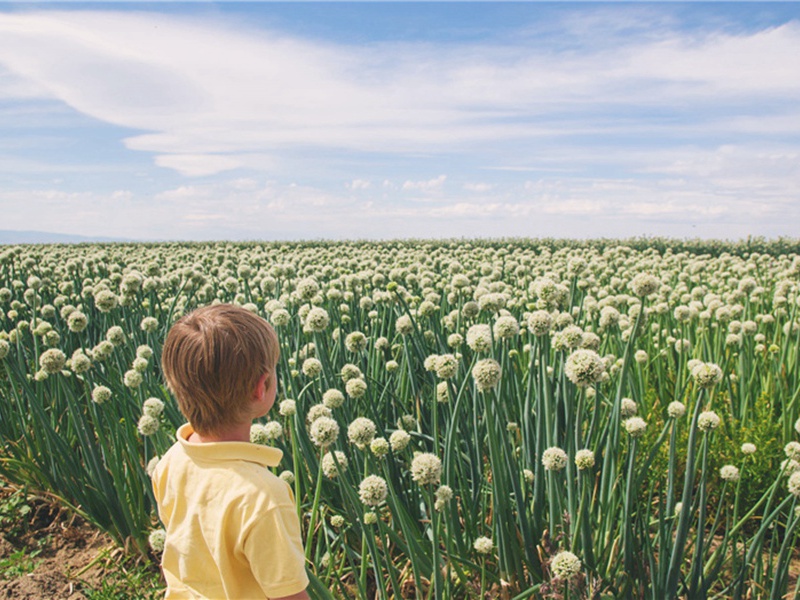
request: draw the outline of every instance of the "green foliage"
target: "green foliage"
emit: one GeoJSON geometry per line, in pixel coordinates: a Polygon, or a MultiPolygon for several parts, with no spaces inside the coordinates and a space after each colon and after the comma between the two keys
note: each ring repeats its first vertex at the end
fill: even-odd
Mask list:
{"type": "Polygon", "coordinates": [[[87,600],[154,600],[163,598],[164,594],[163,580],[156,565],[148,562],[135,564],[124,563],[110,563],[105,566],[111,569],[104,577],[100,583],[92,585],[83,580],[80,584],[80,590],[87,600]]]}
{"type": "Polygon", "coordinates": [[[41,549],[29,551],[21,549],[13,552],[4,558],[0,559],[0,577],[11,580],[27,574],[35,570],[42,559],[37,560],[38,555],[41,553],[41,549]]]}
{"type": "Polygon", "coordinates": [[[28,501],[27,492],[24,488],[14,490],[0,496],[0,528],[6,538],[18,538],[27,531],[28,518],[31,512],[32,508],[28,501]]]}
{"type": "MultiPolygon", "coordinates": [[[[796,240],[737,242],[646,240],[513,240],[359,243],[187,243],[12,247],[0,253],[0,334],[7,355],[1,362],[0,438],[4,445],[0,474],[34,489],[47,490],[141,555],[147,554],[147,535],[156,524],[146,464],[169,448],[182,417],[163,385],[159,368],[160,344],[176,317],[214,301],[238,303],[274,321],[280,338],[280,399],[294,399],[296,414],[270,414],[280,435],[270,442],[285,452],[279,471],[289,470],[316,587],[342,597],[477,597],[506,588],[510,594],[555,596],[564,591],[551,558],[566,550],[580,559],[580,575],[569,582],[571,597],[704,598],[712,592],[737,599],[769,588],[775,597],[788,592],[789,551],[797,540],[796,502],[778,471],[783,445],[797,437],[794,425],[800,414],[800,333],[796,330],[800,260],[796,240]],[[319,448],[309,431],[308,416],[332,388],[348,394],[344,404],[331,410],[341,433],[329,448],[319,448]],[[389,440],[405,429],[409,446],[381,453],[347,440],[348,427],[357,419],[371,419],[377,436],[389,440]],[[415,453],[433,454],[441,460],[440,482],[450,488],[452,500],[441,500],[439,483],[422,483],[412,467],[415,453]],[[358,487],[367,476],[382,478],[389,491],[385,502],[365,507],[358,487]],[[166,410],[140,432],[136,427],[148,397],[162,399],[166,410]],[[125,337],[104,356],[100,346],[112,327],[121,327],[125,337]],[[326,473],[322,460],[328,450],[340,451],[348,463],[326,473]],[[305,318],[312,306],[325,311],[329,323],[315,330],[305,318]],[[625,420],[622,399],[632,400],[643,423],[625,420]],[[86,328],[73,329],[66,306],[86,314],[86,328]],[[41,359],[49,346],[59,348],[70,363],[41,359]],[[719,470],[727,464],[739,468],[739,480],[723,481],[719,470]],[[537,334],[532,315],[538,311],[553,321],[537,334]],[[112,398],[98,404],[93,394],[98,385],[109,389],[112,398]],[[358,331],[368,343],[355,348],[346,340],[358,331]],[[744,459],[741,443],[755,443],[758,453],[744,459]],[[444,354],[453,355],[447,375],[437,368],[444,354]],[[153,357],[135,362],[141,345],[150,347],[153,357]],[[312,375],[302,364],[312,356],[320,361],[312,375]],[[708,369],[704,380],[693,371],[699,363],[708,369]]],[[[114,597],[111,581],[94,592],[114,597]]]]}

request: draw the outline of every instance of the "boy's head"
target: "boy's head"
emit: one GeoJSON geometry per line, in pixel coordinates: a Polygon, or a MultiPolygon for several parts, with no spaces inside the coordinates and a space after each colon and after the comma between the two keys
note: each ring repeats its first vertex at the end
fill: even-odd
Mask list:
{"type": "Polygon", "coordinates": [[[261,376],[275,377],[275,368],[279,354],[278,340],[275,331],[265,320],[241,307],[227,304],[218,304],[197,309],[177,321],[169,331],[162,352],[162,367],[168,386],[176,397],[181,411],[199,434],[212,434],[250,418],[252,396],[261,376]]]}

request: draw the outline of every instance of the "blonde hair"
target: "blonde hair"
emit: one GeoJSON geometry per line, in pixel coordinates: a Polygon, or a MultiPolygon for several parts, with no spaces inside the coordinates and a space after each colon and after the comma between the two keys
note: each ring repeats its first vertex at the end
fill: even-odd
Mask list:
{"type": "Polygon", "coordinates": [[[280,352],[276,332],[264,319],[239,306],[227,304],[218,304],[197,309],[177,321],[171,328],[164,343],[161,360],[163,372],[168,386],[177,399],[180,410],[200,435],[214,433],[248,418],[252,394],[261,376],[275,377],[275,367],[280,352]]]}

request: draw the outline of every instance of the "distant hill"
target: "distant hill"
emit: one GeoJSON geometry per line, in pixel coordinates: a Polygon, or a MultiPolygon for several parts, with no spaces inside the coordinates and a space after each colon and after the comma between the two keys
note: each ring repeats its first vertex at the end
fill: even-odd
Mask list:
{"type": "Polygon", "coordinates": [[[26,231],[0,230],[0,245],[5,244],[34,244],[57,243],[67,244],[74,243],[109,242],[115,242],[136,241],[128,239],[104,237],[98,236],[85,236],[47,232],[37,231],[26,231]]]}

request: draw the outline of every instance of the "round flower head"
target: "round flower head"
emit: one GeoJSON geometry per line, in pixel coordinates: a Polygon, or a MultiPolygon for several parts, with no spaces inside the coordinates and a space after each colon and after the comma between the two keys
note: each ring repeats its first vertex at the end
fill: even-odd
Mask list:
{"type": "Polygon", "coordinates": [[[436,375],[442,379],[449,379],[455,376],[458,370],[459,360],[452,354],[445,354],[437,357],[435,365],[436,375]]]}
{"type": "Polygon", "coordinates": [[[645,420],[639,417],[632,417],[624,421],[624,427],[631,437],[637,438],[643,435],[647,426],[645,420]]]}
{"type": "Polygon", "coordinates": [[[644,273],[640,273],[633,278],[629,284],[629,286],[634,295],[640,297],[645,297],[657,291],[660,284],[660,280],[652,275],[644,273]]]}
{"type": "Polygon", "coordinates": [[[423,364],[425,370],[429,372],[435,371],[436,367],[436,363],[440,356],[436,354],[431,354],[426,357],[423,364]]]}
{"type": "Polygon", "coordinates": [[[720,418],[714,411],[706,411],[701,413],[698,417],[697,425],[700,430],[705,431],[710,431],[718,427],[720,423],[720,418]]]}
{"type": "Polygon", "coordinates": [[[402,315],[397,318],[395,324],[396,332],[404,336],[412,333],[414,329],[414,325],[409,315],[402,315]]]}
{"type": "Polygon", "coordinates": [[[326,310],[320,307],[313,307],[306,316],[305,324],[305,328],[312,332],[322,332],[327,328],[330,321],[329,316],[326,310]]]}
{"type": "Polygon", "coordinates": [[[291,321],[291,317],[290,313],[286,310],[282,308],[278,308],[270,313],[269,318],[270,322],[277,328],[283,327],[287,325],[291,321]]]}
{"type": "Polygon", "coordinates": [[[348,464],[348,460],[343,451],[327,452],[323,457],[321,467],[324,475],[329,478],[335,478],[340,472],[343,473],[347,470],[348,464]]]}
{"type": "Polygon", "coordinates": [[[114,309],[118,304],[118,299],[117,295],[110,291],[105,289],[99,291],[94,297],[95,305],[100,312],[107,313],[114,309]]]}
{"type": "Polygon", "coordinates": [[[800,461],[800,443],[794,441],[790,441],[785,445],[784,450],[786,456],[791,459],[798,461],[800,461]]]}
{"type": "Polygon", "coordinates": [[[319,284],[312,278],[305,278],[297,282],[296,287],[296,291],[299,297],[304,300],[309,300],[315,296],[319,291],[319,284]]]}
{"type": "Polygon", "coordinates": [[[477,302],[473,301],[469,301],[464,303],[461,310],[462,314],[465,318],[470,319],[475,317],[480,313],[480,308],[477,302]]]}
{"type": "Polygon", "coordinates": [[[345,518],[341,515],[334,515],[330,517],[330,522],[331,526],[338,529],[345,525],[345,518]]]}
{"type": "Polygon", "coordinates": [[[365,525],[372,525],[377,524],[378,518],[375,512],[371,511],[364,513],[363,519],[365,525]]]}
{"type": "Polygon", "coordinates": [[[113,326],[108,329],[106,335],[106,339],[110,342],[115,346],[121,346],[125,341],[125,334],[123,329],[119,326],[113,326]]]}
{"type": "Polygon", "coordinates": [[[265,445],[269,443],[269,438],[267,434],[266,429],[263,424],[255,423],[251,425],[250,432],[250,442],[256,444],[265,445]]]}
{"type": "Polygon", "coordinates": [[[434,509],[441,512],[452,499],[453,495],[453,491],[451,487],[446,485],[442,485],[435,491],[435,504],[434,509]]]}
{"type": "Polygon", "coordinates": [[[512,338],[518,334],[520,327],[518,321],[512,316],[499,316],[495,322],[493,329],[495,337],[499,339],[508,339],[512,338]]]}
{"type": "Polygon", "coordinates": [[[348,439],[360,449],[364,449],[374,439],[376,432],[376,427],[373,421],[364,417],[359,417],[352,421],[348,427],[348,439]]]}
{"type": "Polygon", "coordinates": [[[604,306],[600,311],[599,325],[601,329],[605,330],[618,325],[621,318],[620,312],[614,306],[604,306]]]}
{"type": "Polygon", "coordinates": [[[551,314],[545,310],[538,310],[533,312],[529,315],[527,320],[528,328],[533,335],[538,336],[543,336],[548,334],[552,329],[554,320],[551,314]]]}
{"type": "Polygon", "coordinates": [[[367,388],[367,384],[364,380],[359,378],[360,379],[352,379],[348,381],[345,386],[346,391],[348,396],[352,398],[359,398],[363,396],[366,392],[367,388]]]}
{"type": "Polygon", "coordinates": [[[458,333],[453,333],[448,336],[447,343],[449,347],[455,349],[459,348],[463,344],[464,340],[462,335],[458,333]]]}
{"type": "Polygon", "coordinates": [[[787,484],[788,489],[789,493],[796,497],[800,498],[800,471],[795,471],[789,478],[787,484]]]}
{"type": "Polygon", "coordinates": [[[125,386],[134,389],[138,388],[142,384],[143,380],[142,374],[138,371],[132,369],[127,371],[126,371],[123,377],[123,382],[125,386]]]}
{"type": "Polygon", "coordinates": [[[643,350],[637,350],[634,355],[634,359],[637,364],[642,364],[646,363],[649,359],[647,352],[643,350]]]}
{"type": "Polygon", "coordinates": [[[279,414],[285,417],[287,417],[295,415],[297,411],[296,404],[295,400],[290,399],[286,399],[280,402],[279,409],[279,414]]]}
{"type": "Polygon", "coordinates": [[[398,453],[406,449],[411,440],[411,435],[404,430],[400,429],[395,431],[390,435],[389,442],[393,452],[398,453]]]}
{"type": "Polygon", "coordinates": [[[153,351],[151,347],[147,345],[141,345],[137,347],[136,354],[137,358],[140,358],[145,360],[149,360],[153,355],[153,351]]]}
{"type": "Polygon", "coordinates": [[[682,403],[678,401],[674,401],[669,404],[667,408],[667,412],[670,418],[677,419],[681,418],[685,415],[686,411],[686,406],[682,403]]]}
{"type": "Polygon", "coordinates": [[[600,381],[605,371],[605,367],[603,361],[595,351],[587,349],[579,349],[569,355],[566,361],[565,368],[565,373],[570,380],[578,387],[586,387],[600,381]]]}
{"type": "Polygon", "coordinates": [[[365,335],[359,331],[354,331],[347,335],[345,339],[345,346],[348,351],[352,353],[359,353],[365,349],[368,341],[365,335]]]}
{"type": "Polygon", "coordinates": [[[284,481],[290,486],[294,485],[295,481],[295,476],[293,472],[288,470],[284,470],[279,474],[279,478],[284,481]]]}
{"type": "Polygon", "coordinates": [[[353,379],[357,379],[363,377],[361,370],[355,365],[348,363],[342,366],[342,368],[340,372],[342,379],[345,383],[353,379]]]}
{"type": "Polygon", "coordinates": [[[466,335],[467,344],[475,353],[484,353],[490,351],[492,346],[492,334],[490,326],[485,324],[477,324],[470,327],[466,335]]]}
{"type": "Polygon", "coordinates": [[[375,437],[370,443],[370,449],[373,455],[379,458],[381,458],[387,455],[389,451],[389,442],[383,437],[375,437]]]}
{"type": "Polygon", "coordinates": [[[620,413],[621,418],[625,419],[631,417],[637,413],[638,409],[636,402],[629,398],[621,398],[620,413]]]}
{"type": "Polygon", "coordinates": [[[268,421],[264,426],[266,436],[268,440],[273,440],[277,439],[283,435],[283,427],[280,422],[274,421],[268,421]]]}
{"type": "Polygon", "coordinates": [[[800,462],[793,459],[788,458],[781,462],[780,469],[783,475],[788,477],[794,473],[800,471],[800,462]]]}
{"type": "Polygon", "coordinates": [[[101,361],[109,357],[113,353],[114,349],[114,345],[110,342],[106,340],[103,340],[96,345],[92,350],[93,359],[97,361],[101,361]]]}
{"type": "Polygon", "coordinates": [[[152,333],[156,331],[158,327],[158,321],[155,317],[149,316],[142,319],[140,323],[140,329],[148,333],[152,333]]]}
{"type": "Polygon", "coordinates": [[[683,502],[677,502],[674,507],[674,513],[676,516],[679,515],[682,510],[683,506],[683,502]]]}
{"type": "Polygon", "coordinates": [[[746,455],[750,455],[755,453],[757,449],[756,445],[751,443],[743,443],[741,447],[741,449],[742,453],[746,455]]]}
{"type": "Polygon", "coordinates": [[[551,471],[560,471],[566,466],[568,458],[566,452],[560,448],[556,447],[550,447],[543,452],[542,457],[542,463],[545,469],[551,471]]]}
{"type": "Polygon", "coordinates": [[[49,374],[59,373],[64,368],[66,361],[66,356],[60,349],[52,348],[42,352],[39,358],[39,364],[43,371],[49,374]]]}
{"type": "Polygon", "coordinates": [[[163,401],[155,397],[151,397],[144,401],[142,409],[144,414],[148,414],[154,417],[159,417],[163,413],[165,406],[163,401]]]}
{"type": "Polygon", "coordinates": [[[88,319],[86,315],[82,312],[77,309],[69,314],[67,320],[67,324],[70,331],[78,333],[83,331],[87,327],[88,323],[88,319]]]}
{"type": "Polygon", "coordinates": [[[574,325],[569,325],[560,331],[556,332],[553,336],[553,347],[557,350],[575,349],[581,346],[584,340],[584,333],[580,326],[574,325]]]}
{"type": "Polygon", "coordinates": [[[602,340],[598,335],[592,332],[587,331],[582,334],[581,348],[591,349],[592,350],[597,351],[599,348],[602,340]]]}
{"type": "Polygon", "coordinates": [[[157,529],[150,532],[148,538],[148,542],[150,547],[154,552],[159,553],[163,552],[165,544],[166,538],[166,533],[164,529],[157,529]]]}
{"type": "Polygon", "coordinates": [[[322,371],[322,363],[318,359],[314,358],[307,358],[302,365],[302,371],[307,377],[312,378],[319,376],[322,371]]]}
{"type": "Polygon", "coordinates": [[[10,350],[10,345],[8,341],[1,339],[0,340],[0,360],[4,359],[8,354],[10,350]]]}
{"type": "Polygon", "coordinates": [[[725,481],[733,482],[738,481],[740,477],[740,473],[738,468],[733,465],[724,465],[720,470],[720,477],[725,481]]]}
{"type": "Polygon", "coordinates": [[[87,371],[91,368],[91,359],[84,353],[82,349],[77,349],[73,354],[70,360],[70,367],[73,372],[77,374],[83,373],[87,371]]]}
{"type": "Polygon", "coordinates": [[[722,380],[723,374],[721,368],[717,365],[713,363],[701,363],[692,370],[692,376],[697,386],[703,389],[711,388],[722,380]]]}
{"type": "Polygon", "coordinates": [[[141,435],[146,437],[154,434],[160,429],[160,421],[155,417],[148,414],[143,414],[140,418],[137,425],[138,430],[141,435]]]}
{"type": "Polygon", "coordinates": [[[493,541],[488,537],[482,536],[477,538],[474,542],[473,547],[478,554],[486,555],[492,553],[494,546],[493,541]]]}
{"type": "Polygon", "coordinates": [[[481,392],[485,392],[494,388],[499,382],[501,375],[501,368],[498,362],[493,359],[482,359],[476,363],[473,368],[472,373],[477,389],[481,392]]]}
{"type": "Polygon", "coordinates": [[[535,477],[535,476],[532,470],[528,469],[523,469],[522,473],[525,481],[528,485],[532,485],[534,481],[535,477]]]}
{"type": "Polygon", "coordinates": [[[102,404],[106,402],[111,398],[112,394],[111,390],[105,386],[96,386],[92,392],[92,400],[97,404],[102,404]]]}
{"type": "Polygon", "coordinates": [[[421,485],[436,485],[440,482],[442,466],[441,461],[435,454],[427,453],[419,453],[414,456],[411,465],[411,469],[412,479],[421,485]]]}
{"type": "Polygon", "coordinates": [[[149,364],[148,360],[138,357],[133,361],[132,366],[133,370],[138,371],[136,372],[142,373],[146,371],[149,364]]]}
{"type": "Polygon", "coordinates": [[[562,551],[557,554],[551,559],[550,568],[554,576],[565,581],[571,579],[580,573],[582,566],[581,560],[574,554],[568,551],[562,551]]]}
{"type": "Polygon", "coordinates": [[[339,425],[333,418],[322,416],[313,421],[310,428],[310,435],[314,444],[321,447],[326,447],[331,445],[337,438],[339,434],[339,425]]]}
{"type": "Polygon", "coordinates": [[[359,488],[359,497],[362,503],[368,506],[377,506],[386,500],[388,493],[388,487],[386,482],[382,477],[374,475],[370,475],[361,481],[359,488]]]}
{"type": "Polygon", "coordinates": [[[594,466],[595,462],[595,457],[593,451],[588,449],[582,449],[578,450],[575,456],[575,464],[579,470],[585,470],[590,468],[594,466]]]}
{"type": "Polygon", "coordinates": [[[444,381],[437,384],[436,394],[437,402],[444,403],[448,402],[450,399],[450,394],[448,384],[446,381],[444,381]]]}
{"type": "Polygon", "coordinates": [[[340,391],[336,389],[328,389],[323,395],[322,399],[324,405],[330,409],[335,409],[340,407],[344,404],[345,398],[344,394],[340,391]]]}
{"type": "Polygon", "coordinates": [[[416,429],[418,425],[417,419],[413,415],[409,414],[404,414],[399,417],[397,421],[397,425],[399,429],[402,429],[407,431],[416,429]]]}

